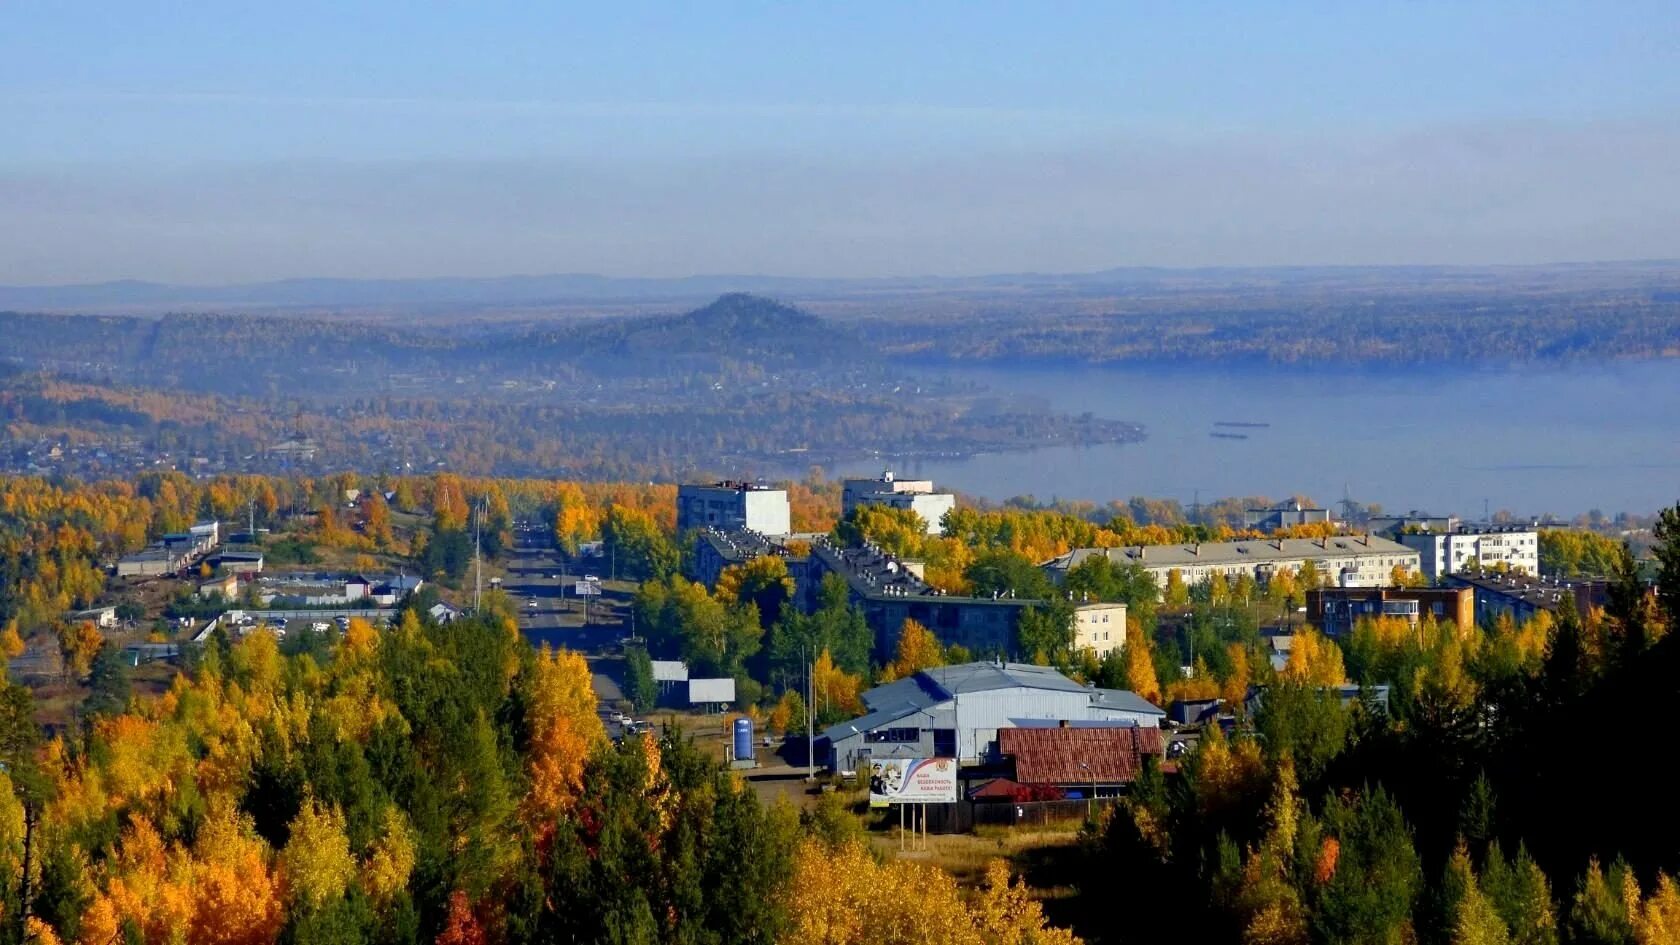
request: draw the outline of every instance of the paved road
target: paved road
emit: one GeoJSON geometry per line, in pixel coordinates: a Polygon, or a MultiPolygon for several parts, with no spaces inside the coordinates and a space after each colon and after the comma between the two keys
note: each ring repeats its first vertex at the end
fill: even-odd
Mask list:
{"type": "Polygon", "coordinates": [[[592,605],[589,624],[585,625],[583,601],[572,594],[571,587],[589,569],[567,564],[555,548],[536,544],[529,536],[521,535],[510,559],[505,587],[519,608],[521,632],[535,645],[563,646],[586,653],[593,675],[593,685],[600,704],[607,708],[625,697],[621,688],[622,662],[614,652],[625,630],[617,618],[605,612],[608,608],[592,605]]]}

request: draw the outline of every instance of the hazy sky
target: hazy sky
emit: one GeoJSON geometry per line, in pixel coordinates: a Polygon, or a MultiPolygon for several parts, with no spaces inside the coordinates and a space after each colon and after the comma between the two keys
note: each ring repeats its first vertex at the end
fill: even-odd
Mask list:
{"type": "Polygon", "coordinates": [[[1277,263],[1472,263],[1680,257],[1680,4],[1665,2],[1380,3],[746,4],[343,3],[110,3],[10,0],[0,6],[0,283],[27,284],[131,278],[218,283],[292,276],[486,275],[516,273],[883,275],[1277,263]]]}

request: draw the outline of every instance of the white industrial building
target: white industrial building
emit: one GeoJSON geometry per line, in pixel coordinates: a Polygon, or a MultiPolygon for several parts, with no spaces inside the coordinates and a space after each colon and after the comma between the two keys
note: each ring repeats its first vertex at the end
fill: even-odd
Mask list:
{"type": "Polygon", "coordinates": [[[687,484],[679,486],[677,505],[677,528],[679,532],[710,527],[724,531],[746,530],[769,536],[783,536],[791,533],[791,513],[786,490],[753,483],[725,481],[711,484],[687,484]]]}
{"type": "Polygon", "coordinates": [[[829,745],[829,765],[836,770],[859,771],[873,758],[954,757],[967,764],[997,759],[998,730],[1049,723],[1132,725],[1157,728],[1165,712],[1130,691],[1086,687],[1047,667],[1013,663],[977,662],[928,669],[861,694],[867,715],[828,728],[822,735],[829,745]]]}
{"type": "Polygon", "coordinates": [[[1368,535],[1346,535],[1317,539],[1258,539],[1244,541],[1075,549],[1042,565],[1057,584],[1064,580],[1068,571],[1094,556],[1104,556],[1118,565],[1136,564],[1154,577],[1158,587],[1164,588],[1169,574],[1176,570],[1185,584],[1194,585],[1219,573],[1231,581],[1246,573],[1263,587],[1275,574],[1298,571],[1310,560],[1329,586],[1366,587],[1388,586],[1395,565],[1410,571],[1419,568],[1419,552],[1394,541],[1368,535]]]}
{"type": "Polygon", "coordinates": [[[843,481],[842,514],[848,514],[860,506],[868,505],[907,509],[915,513],[925,524],[928,535],[943,535],[943,519],[946,513],[955,508],[955,495],[948,493],[936,493],[932,480],[913,480],[897,479],[891,470],[887,470],[877,479],[847,479],[843,481]]]}
{"type": "Polygon", "coordinates": [[[1427,579],[1435,581],[1444,575],[1462,573],[1472,561],[1485,570],[1497,570],[1502,564],[1506,569],[1534,576],[1539,576],[1538,532],[1532,525],[1462,525],[1449,531],[1413,531],[1400,534],[1397,539],[1420,556],[1419,568],[1427,579]]]}

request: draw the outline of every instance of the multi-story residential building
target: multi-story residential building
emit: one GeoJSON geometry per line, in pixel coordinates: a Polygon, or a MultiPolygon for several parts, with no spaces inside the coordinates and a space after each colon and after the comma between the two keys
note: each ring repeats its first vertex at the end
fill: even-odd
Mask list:
{"type": "Polygon", "coordinates": [[[1426,578],[1434,582],[1446,575],[1474,569],[1515,571],[1530,575],[1539,575],[1538,532],[1534,525],[1462,525],[1450,531],[1426,530],[1407,530],[1398,535],[1398,541],[1419,554],[1419,567],[1426,578]]]}
{"type": "Polygon", "coordinates": [[[1427,614],[1438,622],[1451,621],[1462,628],[1474,625],[1476,618],[1474,595],[1469,588],[1430,588],[1380,587],[1376,588],[1325,588],[1308,590],[1306,597],[1309,622],[1331,637],[1348,634],[1361,618],[1398,617],[1406,620],[1415,628],[1427,614]]]}
{"type": "Polygon", "coordinates": [[[1076,605],[1074,619],[1074,650],[1079,651],[1090,650],[1099,659],[1125,646],[1127,629],[1126,623],[1127,607],[1121,602],[1105,603],[1084,602],[1076,605]]]}
{"type": "Polygon", "coordinates": [[[1244,523],[1246,528],[1269,531],[1309,524],[1328,523],[1332,520],[1328,509],[1304,507],[1298,502],[1286,501],[1264,509],[1245,509],[1244,523]]]}
{"type": "Polygon", "coordinates": [[[725,481],[709,484],[688,484],[679,486],[677,509],[677,528],[678,532],[709,527],[726,531],[747,530],[770,536],[788,535],[791,530],[791,517],[787,491],[760,484],[732,481],[725,481]]]}
{"type": "Polygon", "coordinates": [[[1412,510],[1404,514],[1373,516],[1367,521],[1366,526],[1371,532],[1393,538],[1404,531],[1426,531],[1449,532],[1458,529],[1461,523],[1457,516],[1438,516],[1416,510],[1412,510]]]}
{"type": "MultiPolygon", "coordinates": [[[[874,548],[840,548],[821,535],[802,537],[802,548],[795,554],[786,542],[751,533],[704,529],[697,534],[690,576],[709,587],[714,587],[725,568],[767,555],[781,556],[796,587],[790,605],[810,614],[820,605],[823,580],[832,574],[845,582],[850,603],[863,614],[873,633],[876,655],[891,658],[906,620],[914,620],[927,628],[943,646],[960,645],[977,656],[1032,656],[1017,652],[1017,627],[1021,614],[1030,607],[1046,605],[1047,601],[1003,596],[973,597],[947,594],[925,582],[917,567],[874,548]]],[[[1125,644],[1125,604],[1082,601],[1073,603],[1074,649],[1092,648],[1100,656],[1125,644]]]]}
{"type": "Polygon", "coordinates": [[[1390,584],[1396,565],[1412,571],[1419,567],[1418,552],[1396,542],[1368,535],[1348,535],[1317,539],[1257,539],[1248,541],[1077,549],[1042,564],[1056,583],[1062,583],[1068,571],[1093,556],[1104,556],[1116,564],[1136,564],[1154,577],[1161,588],[1174,570],[1191,586],[1219,574],[1232,581],[1245,574],[1264,587],[1276,573],[1297,572],[1310,561],[1329,585],[1343,587],[1378,587],[1390,584]]]}
{"type": "Polygon", "coordinates": [[[1449,575],[1443,579],[1447,584],[1473,592],[1477,619],[1484,624],[1491,624],[1502,615],[1508,615],[1519,625],[1543,610],[1556,614],[1561,607],[1572,606],[1583,619],[1592,608],[1603,608],[1609,601],[1609,583],[1604,580],[1566,580],[1542,578],[1525,574],[1508,573],[1504,574],[1467,574],[1449,575]]]}
{"type": "Polygon", "coordinates": [[[843,485],[842,514],[848,514],[858,507],[866,504],[912,510],[925,523],[928,534],[938,535],[943,533],[943,519],[945,514],[955,508],[955,495],[934,492],[933,482],[929,480],[914,480],[896,479],[891,470],[886,470],[881,477],[872,479],[845,479],[843,485]]]}

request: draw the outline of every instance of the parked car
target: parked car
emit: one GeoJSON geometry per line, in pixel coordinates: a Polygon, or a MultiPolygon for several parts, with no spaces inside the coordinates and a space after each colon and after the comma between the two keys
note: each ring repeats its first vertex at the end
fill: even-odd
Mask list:
{"type": "Polygon", "coordinates": [[[330,624],[320,621],[311,622],[311,630],[315,632],[325,632],[330,629],[330,624]]]}

